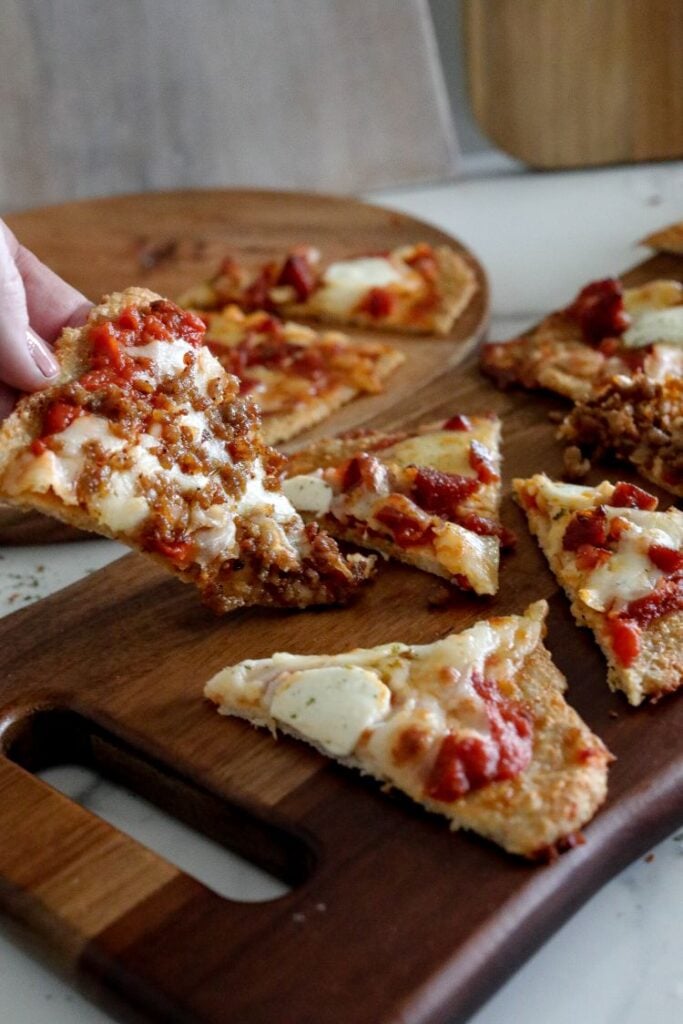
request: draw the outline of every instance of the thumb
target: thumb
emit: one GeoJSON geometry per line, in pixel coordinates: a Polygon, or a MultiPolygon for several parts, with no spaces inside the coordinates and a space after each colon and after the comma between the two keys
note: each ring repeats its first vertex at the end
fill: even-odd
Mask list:
{"type": "Polygon", "coordinates": [[[56,377],[59,368],[55,358],[48,346],[29,326],[24,285],[4,235],[0,232],[0,380],[22,391],[33,391],[44,387],[56,377]]]}

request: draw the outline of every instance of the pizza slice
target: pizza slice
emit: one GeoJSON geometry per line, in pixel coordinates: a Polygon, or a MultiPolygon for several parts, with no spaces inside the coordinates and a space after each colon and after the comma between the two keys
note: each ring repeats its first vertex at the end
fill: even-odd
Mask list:
{"type": "Polygon", "coordinates": [[[482,350],[481,368],[502,387],[515,384],[532,389],[541,388],[556,392],[575,401],[585,400],[617,374],[631,376],[640,371],[650,379],[662,381],[667,375],[683,375],[683,285],[676,280],[663,279],[626,289],[618,279],[612,278],[588,284],[568,307],[545,318],[539,325],[520,337],[508,341],[486,344],[482,350]]]}
{"type": "Polygon", "coordinates": [[[475,273],[465,257],[447,246],[433,247],[425,242],[377,254],[352,256],[333,262],[324,261],[316,248],[302,245],[259,266],[251,267],[228,257],[211,280],[187,291],[178,300],[182,305],[205,310],[219,309],[233,303],[248,311],[263,309],[286,316],[413,333],[447,334],[457,318],[465,309],[478,288],[475,273]]]}
{"type": "Polygon", "coordinates": [[[403,792],[426,809],[447,816],[452,828],[469,828],[513,853],[536,858],[574,844],[581,827],[591,818],[606,796],[607,765],[612,756],[563,698],[565,682],[542,642],[547,604],[538,601],[523,614],[482,620],[463,632],[422,646],[396,643],[329,656],[278,653],[267,659],[246,661],[220,671],[206,684],[205,694],[222,715],[233,715],[275,732],[279,730],[313,745],[322,753],[403,792]]]}
{"type": "Polygon", "coordinates": [[[204,325],[197,317],[149,291],[131,288],[94,307],[84,328],[64,330],[56,348],[62,372],[58,383],[35,395],[24,397],[0,430],[0,496],[10,504],[45,512],[74,526],[112,537],[153,557],[184,581],[197,584],[206,603],[219,612],[250,604],[301,606],[345,600],[372,571],[368,560],[358,555],[343,558],[334,541],[313,524],[306,526],[280,489],[277,471],[281,457],[263,444],[257,415],[251,403],[238,395],[239,381],[226,373],[204,343],[204,325]]]}
{"type": "Polygon", "coordinates": [[[206,343],[225,369],[240,378],[241,390],[253,398],[261,414],[264,439],[269,445],[282,442],[311,427],[360,394],[380,393],[388,376],[404,362],[405,356],[397,349],[379,342],[361,342],[335,331],[316,332],[309,327],[293,322],[284,322],[272,314],[262,311],[246,313],[233,304],[218,311],[204,311],[201,315],[207,326],[206,343]]]}
{"type": "Polygon", "coordinates": [[[639,244],[646,246],[659,252],[665,252],[679,255],[683,255],[683,222],[677,222],[655,232],[645,237],[639,244]]]}
{"type": "Polygon", "coordinates": [[[284,467],[283,491],[304,517],[313,518],[332,535],[435,574],[477,594],[494,594],[497,590],[501,538],[508,542],[510,536],[500,524],[500,421],[494,415],[474,416],[455,415],[448,420],[424,426],[411,433],[388,434],[362,430],[346,436],[319,441],[289,457],[284,467]]]}
{"type": "Polygon", "coordinates": [[[589,471],[591,459],[613,458],[631,463],[641,475],[678,497],[683,497],[683,378],[669,377],[660,382],[652,382],[640,373],[633,378],[617,376],[593,397],[576,404],[559,428],[558,437],[570,445],[565,451],[565,467],[569,478],[579,479],[589,471]]]}
{"type": "Polygon", "coordinates": [[[528,480],[513,480],[513,488],[554,574],[567,593],[576,622],[591,628],[608,662],[608,682],[611,688],[624,691],[630,703],[637,706],[647,697],[655,699],[680,687],[683,680],[683,513],[672,507],[666,512],[656,511],[657,498],[631,484],[603,482],[598,488],[556,482],[539,473],[528,480]]]}

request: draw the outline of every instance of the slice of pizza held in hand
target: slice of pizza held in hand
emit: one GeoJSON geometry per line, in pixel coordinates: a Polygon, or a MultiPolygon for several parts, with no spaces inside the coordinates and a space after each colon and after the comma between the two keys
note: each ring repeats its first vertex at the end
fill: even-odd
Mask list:
{"type": "Polygon", "coordinates": [[[283,491],[304,517],[315,520],[332,535],[438,575],[464,589],[485,595],[497,592],[501,538],[508,543],[512,537],[500,524],[500,421],[494,416],[456,415],[447,420],[424,426],[411,433],[388,434],[369,431],[319,441],[289,457],[284,467],[283,491]]]}
{"type": "Polygon", "coordinates": [[[571,609],[578,623],[591,628],[608,662],[608,683],[613,690],[623,690],[631,704],[638,705],[647,697],[655,699],[680,687],[683,681],[683,513],[673,507],[665,512],[657,511],[657,498],[632,484],[603,482],[598,488],[555,482],[542,473],[527,479],[513,481],[513,488],[554,574],[571,601],[571,609]]]}
{"type": "Polygon", "coordinates": [[[489,343],[482,348],[481,369],[503,387],[515,384],[531,389],[547,389],[576,401],[585,400],[617,374],[632,376],[639,371],[652,380],[661,380],[670,375],[683,375],[683,286],[679,281],[666,279],[656,280],[637,287],[625,288],[618,279],[612,278],[588,284],[568,307],[547,317],[537,326],[522,336],[506,342],[489,343]]]}
{"type": "Polygon", "coordinates": [[[322,753],[403,792],[426,809],[447,816],[452,828],[471,829],[513,853],[531,857],[546,856],[572,844],[606,796],[607,766],[612,756],[563,698],[565,682],[542,642],[547,604],[538,601],[523,614],[482,620],[469,629],[422,646],[394,643],[327,656],[278,653],[267,659],[246,661],[220,671],[206,684],[205,694],[221,714],[236,716],[275,732],[279,730],[313,745],[322,753]]]}
{"type": "Polygon", "coordinates": [[[352,256],[333,262],[324,262],[319,251],[311,246],[301,245],[257,267],[249,267],[232,258],[225,259],[215,276],[209,281],[186,291],[178,300],[181,305],[211,310],[233,303],[248,311],[265,310],[290,317],[413,333],[447,334],[457,318],[465,310],[478,287],[474,271],[465,258],[447,246],[434,247],[426,243],[419,243],[376,254],[352,256]]]}
{"type": "Polygon", "coordinates": [[[358,341],[338,331],[318,332],[307,326],[293,322],[284,322],[272,314],[262,311],[246,313],[233,304],[218,311],[202,311],[201,315],[207,326],[206,343],[225,369],[240,379],[242,393],[251,395],[261,414],[264,439],[269,445],[282,442],[311,427],[360,394],[376,394],[382,391],[386,380],[393,371],[404,362],[405,356],[397,349],[377,341],[358,341]]]}
{"type": "Polygon", "coordinates": [[[47,513],[75,526],[116,539],[153,557],[185,582],[195,583],[207,604],[220,613],[244,605],[302,606],[343,601],[372,573],[371,563],[360,555],[342,556],[335,542],[314,524],[305,525],[280,488],[277,473],[280,458],[261,440],[258,416],[250,401],[239,396],[239,380],[226,373],[204,343],[205,326],[197,317],[149,291],[131,288],[92,309],[85,327],[64,330],[55,350],[62,369],[58,383],[37,394],[22,398],[0,430],[0,497],[10,504],[47,513]]]}

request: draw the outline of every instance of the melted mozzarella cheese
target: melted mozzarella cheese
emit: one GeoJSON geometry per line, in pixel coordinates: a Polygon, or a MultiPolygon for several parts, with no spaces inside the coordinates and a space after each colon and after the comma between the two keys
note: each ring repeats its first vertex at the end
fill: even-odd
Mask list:
{"type": "Polygon", "coordinates": [[[350,314],[371,288],[391,286],[411,279],[404,274],[387,259],[383,257],[366,257],[336,262],[328,266],[323,274],[320,287],[315,294],[315,304],[321,309],[334,315],[341,316],[350,314]]]}
{"type": "Polygon", "coordinates": [[[282,484],[282,489],[285,495],[297,511],[312,513],[316,515],[322,515],[328,513],[333,497],[332,488],[317,474],[303,474],[285,479],[282,484]]]}
{"type": "Polygon", "coordinates": [[[158,381],[168,377],[178,375],[186,366],[186,355],[194,353],[193,346],[176,338],[173,342],[156,340],[142,346],[132,346],[124,348],[125,353],[135,359],[142,359],[150,361],[150,371],[154,379],[158,381]]]}
{"type": "Polygon", "coordinates": [[[228,503],[211,505],[208,509],[194,508],[191,515],[190,526],[195,546],[195,559],[200,566],[207,566],[217,558],[229,558],[237,555],[236,531],[233,511],[228,503]]]}
{"type": "Polygon", "coordinates": [[[265,472],[261,461],[257,460],[254,466],[252,475],[248,479],[243,493],[237,505],[237,514],[245,516],[257,511],[268,512],[281,522],[297,516],[295,510],[286,495],[279,491],[273,491],[265,488],[264,483],[265,472]]]}
{"type": "Polygon", "coordinates": [[[599,611],[621,611],[632,601],[637,600],[652,592],[665,573],[656,566],[649,557],[648,550],[654,545],[680,550],[683,543],[683,514],[674,509],[666,513],[632,509],[607,508],[604,509],[611,518],[618,517],[629,522],[629,529],[622,533],[615,551],[608,560],[590,573],[583,588],[579,589],[579,596],[587,606],[599,611]]]}
{"type": "Polygon", "coordinates": [[[635,348],[656,344],[683,346],[683,306],[675,306],[670,308],[651,310],[647,310],[634,317],[631,325],[624,333],[622,337],[623,342],[626,347],[635,348]]]}
{"type": "Polygon", "coordinates": [[[362,733],[387,715],[391,705],[391,692],[375,673],[359,667],[332,666],[298,671],[286,675],[276,688],[271,702],[270,713],[275,720],[287,725],[335,756],[347,756],[352,753],[362,733]]]}

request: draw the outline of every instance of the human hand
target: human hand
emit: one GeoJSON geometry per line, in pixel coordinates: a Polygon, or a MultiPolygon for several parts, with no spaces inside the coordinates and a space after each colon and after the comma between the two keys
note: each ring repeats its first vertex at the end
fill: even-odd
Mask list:
{"type": "Polygon", "coordinates": [[[78,326],[84,321],[91,305],[82,294],[65,282],[19,242],[6,225],[0,219],[0,420],[7,416],[13,407],[17,391],[37,391],[53,382],[58,373],[58,365],[50,347],[65,326],[78,326]]]}

